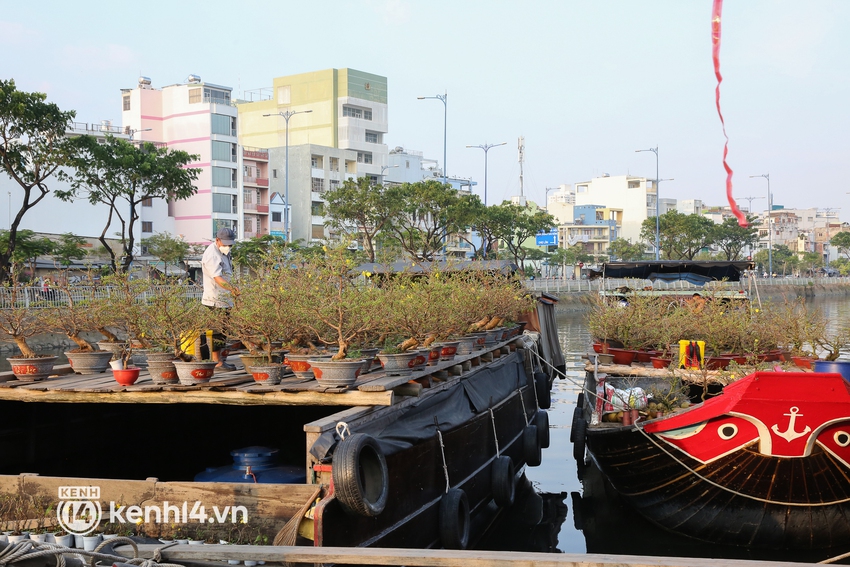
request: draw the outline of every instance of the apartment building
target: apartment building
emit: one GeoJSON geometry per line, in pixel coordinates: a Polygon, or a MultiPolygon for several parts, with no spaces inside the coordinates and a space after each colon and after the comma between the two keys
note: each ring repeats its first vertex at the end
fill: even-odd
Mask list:
{"type": "Polygon", "coordinates": [[[607,257],[609,244],[620,237],[620,230],[623,220],[623,209],[607,207],[599,205],[575,205],[573,211],[573,222],[558,224],[559,247],[568,248],[578,244],[584,247],[585,252],[597,257],[607,257]]]}
{"type": "MultiPolygon", "coordinates": [[[[616,176],[605,175],[575,184],[575,207],[587,205],[606,207],[616,207],[622,211],[621,227],[618,236],[634,242],[639,242],[641,227],[644,220],[655,217],[657,190],[656,183],[651,179],[626,175],[616,176]]],[[[662,210],[661,215],[666,211],[662,210]]]]}
{"type": "MultiPolygon", "coordinates": [[[[241,147],[240,158],[240,168],[242,172],[242,208],[240,212],[242,221],[242,231],[241,238],[249,238],[269,235],[271,229],[270,206],[269,151],[264,149],[249,147],[241,147]]],[[[217,212],[214,203],[214,212],[217,212]]]]}
{"type": "Polygon", "coordinates": [[[190,75],[185,82],[154,89],[149,78],[141,77],[134,89],[122,89],[122,128],[135,139],[165,143],[170,149],[186,151],[199,157],[190,166],[201,170],[196,182],[197,193],[184,201],[166,202],[158,200],[144,204],[141,213],[141,238],[151,236],[156,232],[168,232],[181,236],[188,242],[201,244],[210,242],[218,229],[224,227],[232,228],[238,235],[242,234],[240,207],[242,177],[239,172],[240,153],[237,144],[237,111],[231,100],[231,88],[202,81],[197,75],[190,75]]]}

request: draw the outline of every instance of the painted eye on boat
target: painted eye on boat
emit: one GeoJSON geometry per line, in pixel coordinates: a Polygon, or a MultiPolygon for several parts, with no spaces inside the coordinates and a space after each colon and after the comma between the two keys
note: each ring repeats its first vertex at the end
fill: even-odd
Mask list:
{"type": "Polygon", "coordinates": [[[850,443],[850,433],[843,431],[837,431],[834,435],[834,439],[835,443],[841,447],[847,447],[850,443]]]}
{"type": "Polygon", "coordinates": [[[718,430],[718,434],[721,439],[728,440],[734,437],[738,433],[738,429],[736,425],[728,423],[721,426],[718,430]]]}

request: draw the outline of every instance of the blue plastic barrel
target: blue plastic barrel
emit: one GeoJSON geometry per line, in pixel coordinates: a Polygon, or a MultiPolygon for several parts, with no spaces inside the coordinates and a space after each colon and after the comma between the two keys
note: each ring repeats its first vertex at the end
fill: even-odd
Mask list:
{"type": "Polygon", "coordinates": [[[846,380],[850,381],[850,361],[844,360],[827,361],[823,360],[817,360],[813,362],[814,368],[814,372],[821,373],[837,373],[843,376],[846,380]]]}

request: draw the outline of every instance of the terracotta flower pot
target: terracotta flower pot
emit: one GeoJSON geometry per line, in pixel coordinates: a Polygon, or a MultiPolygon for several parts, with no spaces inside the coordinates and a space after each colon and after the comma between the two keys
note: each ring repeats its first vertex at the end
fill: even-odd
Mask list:
{"type": "Polygon", "coordinates": [[[140,367],[130,367],[125,369],[114,369],[112,370],[115,380],[120,384],[126,386],[132,385],[139,379],[140,367]]]}
{"type": "Polygon", "coordinates": [[[12,371],[19,381],[30,382],[40,381],[46,379],[52,372],[57,356],[47,356],[45,357],[28,358],[18,357],[9,357],[7,360],[11,366],[12,371]]]}
{"type": "Polygon", "coordinates": [[[669,367],[672,361],[672,359],[660,357],[651,357],[651,362],[654,368],[663,369],[669,367]]]}
{"type": "Polygon", "coordinates": [[[625,365],[630,365],[634,360],[635,355],[635,351],[615,348],[609,348],[609,353],[614,356],[614,364],[625,365]]]}
{"type": "Polygon", "coordinates": [[[214,369],[217,363],[214,361],[192,361],[188,362],[178,361],[173,361],[175,366],[180,384],[185,385],[192,385],[208,383],[214,374],[214,369]]]}
{"type": "Polygon", "coordinates": [[[328,359],[311,359],[312,370],[315,377],[319,384],[327,386],[350,386],[354,384],[361,373],[363,368],[363,359],[348,359],[335,361],[328,359]]]}
{"type": "Polygon", "coordinates": [[[276,385],[280,383],[282,366],[279,364],[256,364],[251,367],[250,372],[255,381],[255,382],[267,385],[276,385]]]}
{"type": "Polygon", "coordinates": [[[653,353],[648,351],[636,350],[635,355],[634,361],[641,363],[650,363],[653,353]]]}
{"type": "Polygon", "coordinates": [[[798,367],[812,370],[813,361],[819,360],[815,357],[809,356],[792,356],[792,360],[794,364],[798,367]]]}

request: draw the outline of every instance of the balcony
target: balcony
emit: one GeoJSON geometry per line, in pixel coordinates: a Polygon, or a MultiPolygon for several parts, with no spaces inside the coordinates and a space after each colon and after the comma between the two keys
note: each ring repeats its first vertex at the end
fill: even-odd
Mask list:
{"type": "Polygon", "coordinates": [[[257,179],[256,177],[256,184],[259,186],[264,187],[268,187],[269,185],[269,179],[267,178],[258,177],[257,179]]]}
{"type": "Polygon", "coordinates": [[[269,161],[269,155],[268,151],[254,148],[243,148],[243,157],[246,158],[260,160],[269,161]]]}
{"type": "Polygon", "coordinates": [[[268,214],[269,210],[269,205],[258,204],[257,206],[256,204],[256,211],[259,213],[263,213],[268,214]]]}
{"type": "Polygon", "coordinates": [[[269,179],[267,178],[247,176],[243,176],[243,184],[250,185],[254,185],[262,187],[269,187],[269,179]]]}

